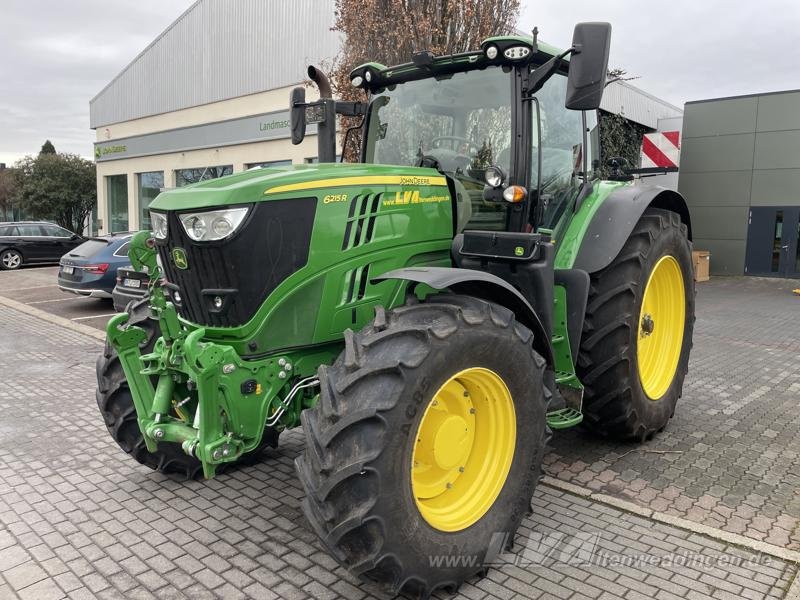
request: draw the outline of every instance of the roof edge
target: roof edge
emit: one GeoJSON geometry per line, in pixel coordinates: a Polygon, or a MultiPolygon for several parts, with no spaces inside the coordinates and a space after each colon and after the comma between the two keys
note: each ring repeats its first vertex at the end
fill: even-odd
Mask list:
{"type": "Polygon", "coordinates": [[[768,92],[746,94],[713,98],[689,101],[685,102],[685,105],[694,104],[740,99],[749,98],[754,98],[764,96],[770,96],[784,94],[796,93],[800,92],[800,89],[793,89],[789,90],[783,90],[768,92]]]}

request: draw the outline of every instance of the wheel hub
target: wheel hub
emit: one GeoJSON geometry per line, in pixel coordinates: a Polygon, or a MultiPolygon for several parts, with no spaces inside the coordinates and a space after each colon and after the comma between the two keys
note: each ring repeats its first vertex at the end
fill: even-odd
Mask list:
{"type": "Polygon", "coordinates": [[[462,464],[471,450],[472,440],[466,421],[461,416],[449,416],[438,429],[435,435],[433,456],[436,464],[440,469],[449,470],[462,464]]]}
{"type": "Polygon", "coordinates": [[[653,333],[654,329],[654,322],[650,314],[645,314],[641,322],[641,337],[649,336],[653,333]]]}

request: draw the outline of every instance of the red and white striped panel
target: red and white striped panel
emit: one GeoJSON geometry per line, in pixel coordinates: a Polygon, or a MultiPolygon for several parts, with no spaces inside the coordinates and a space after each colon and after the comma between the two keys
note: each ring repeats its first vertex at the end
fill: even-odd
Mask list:
{"type": "Polygon", "coordinates": [[[671,131],[669,132],[657,132],[644,134],[642,143],[641,156],[641,168],[666,167],[678,167],[680,159],[680,131],[671,131]]]}

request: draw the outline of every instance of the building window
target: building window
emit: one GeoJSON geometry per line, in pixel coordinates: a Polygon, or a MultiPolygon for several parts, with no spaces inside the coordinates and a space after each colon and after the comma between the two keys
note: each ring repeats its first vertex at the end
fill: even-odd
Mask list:
{"type": "Polygon", "coordinates": [[[137,176],[138,182],[139,230],[151,230],[150,217],[148,208],[153,199],[159,194],[164,185],[164,175],[163,171],[139,173],[137,176]]]}
{"type": "Polygon", "coordinates": [[[232,174],[233,170],[232,164],[231,165],[215,166],[201,168],[181,169],[175,171],[176,179],[176,186],[181,187],[207,180],[226,176],[232,174]]]}
{"type": "Polygon", "coordinates": [[[119,232],[128,231],[129,226],[128,205],[127,175],[121,175],[106,176],[107,222],[107,228],[108,232],[119,232]]]}
{"type": "Polygon", "coordinates": [[[252,163],[245,164],[245,171],[253,168],[262,168],[284,166],[290,166],[293,162],[290,160],[279,160],[275,161],[271,161],[252,163]]]}

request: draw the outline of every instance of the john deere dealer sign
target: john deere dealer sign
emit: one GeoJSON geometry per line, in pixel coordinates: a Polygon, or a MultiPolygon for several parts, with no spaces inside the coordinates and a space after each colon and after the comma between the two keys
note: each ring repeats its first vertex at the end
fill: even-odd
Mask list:
{"type": "MultiPolygon", "coordinates": [[[[289,110],[274,112],[189,127],[179,128],[144,135],[134,136],[95,143],[94,152],[96,161],[100,162],[128,158],[242,144],[270,140],[290,138],[289,110]]],[[[308,133],[316,133],[316,125],[309,125],[308,133]]]]}

